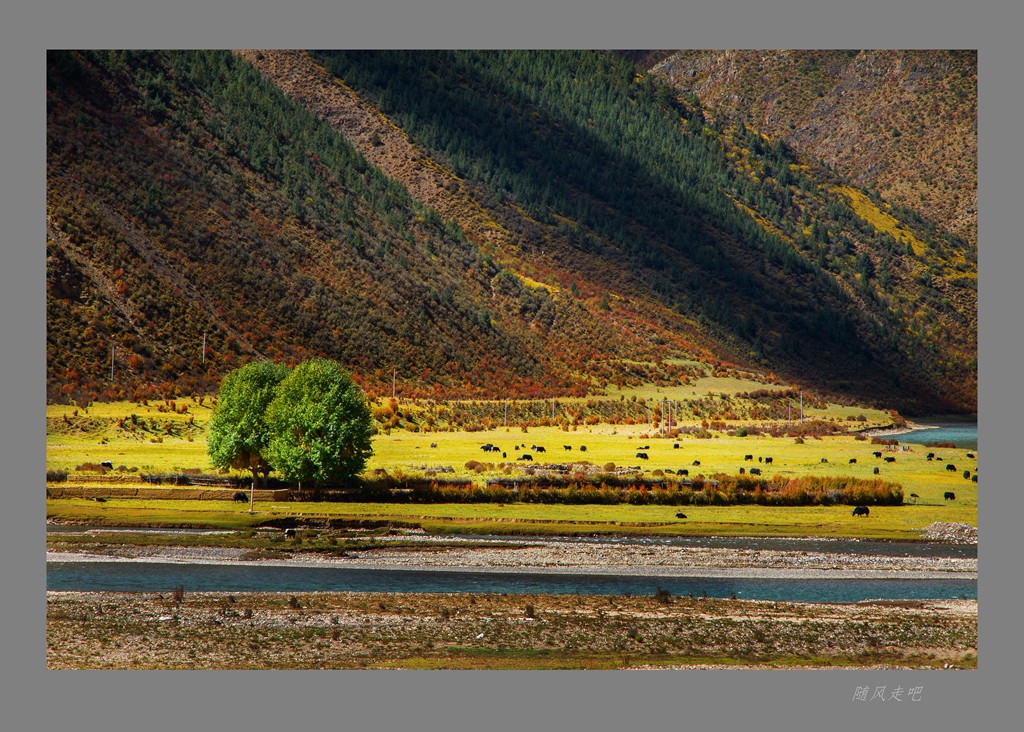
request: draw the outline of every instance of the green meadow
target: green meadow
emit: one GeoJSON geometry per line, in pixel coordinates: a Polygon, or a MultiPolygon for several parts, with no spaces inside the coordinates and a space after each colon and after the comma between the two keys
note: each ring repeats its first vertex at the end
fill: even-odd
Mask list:
{"type": "MultiPolygon", "coordinates": [[[[673,439],[652,434],[646,425],[595,425],[513,428],[468,432],[410,432],[398,429],[376,435],[367,474],[379,469],[400,477],[462,477],[481,483],[497,477],[523,477],[550,464],[590,463],[601,468],[640,466],[649,478],[667,470],[688,470],[690,478],[760,468],[764,477],[845,476],[867,479],[876,477],[902,485],[906,505],[872,507],[870,518],[852,517],[850,506],[681,506],[494,504],[295,503],[256,503],[256,513],[248,514],[248,505],[221,501],[170,501],[109,498],[105,504],[83,499],[49,500],[47,506],[48,518],[108,524],[245,528],[286,518],[395,521],[445,533],[550,534],[751,535],[778,536],[857,536],[881,538],[915,538],[916,531],[935,521],[954,521],[977,525],[977,484],[963,478],[963,470],[975,471],[978,459],[965,457],[968,450],[911,446],[907,452],[894,452],[861,437],[847,434],[804,439],[803,445],[792,437],[746,436],[713,431],[705,439],[686,434],[673,439]],[[480,449],[486,442],[499,446],[507,457],[480,449]],[[897,460],[888,464],[872,455],[876,450],[897,460]],[[534,457],[532,464],[515,459],[526,452],[534,457]],[[943,500],[945,491],[955,491],[956,501],[943,500]],[[936,452],[940,459],[926,460],[927,452],[936,452]],[[635,457],[642,446],[649,459],[635,457]],[[481,464],[473,470],[465,467],[471,460],[481,464]],[[688,516],[684,521],[674,517],[680,510],[688,516]],[[946,463],[956,465],[956,471],[945,470],[946,463]]],[[[213,409],[189,400],[185,414],[134,404],[98,404],[74,414],[74,407],[48,406],[47,469],[67,471],[69,486],[96,473],[75,468],[109,459],[129,484],[139,473],[193,470],[214,473],[206,454],[203,428],[213,409]],[[123,427],[132,414],[137,417],[131,429],[123,427]]]]}
{"type": "Polygon", "coordinates": [[[976,509],[966,505],[912,505],[872,508],[869,518],[853,517],[849,506],[778,507],[758,506],[670,506],[522,504],[404,504],[316,502],[257,502],[254,514],[248,514],[248,505],[222,501],[182,501],[122,499],[112,498],[102,505],[85,499],[64,499],[47,501],[47,518],[114,526],[202,527],[241,530],[291,519],[316,523],[332,519],[363,521],[391,521],[401,526],[418,526],[432,533],[526,535],[620,535],[685,536],[689,535],[798,537],[807,536],[918,539],[918,530],[937,520],[976,524],[976,509]],[[675,519],[675,514],[683,509],[688,519],[675,519]]]}

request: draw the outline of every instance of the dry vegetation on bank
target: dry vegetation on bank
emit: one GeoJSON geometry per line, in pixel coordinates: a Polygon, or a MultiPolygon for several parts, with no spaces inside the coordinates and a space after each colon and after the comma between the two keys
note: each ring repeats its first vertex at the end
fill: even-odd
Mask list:
{"type": "Polygon", "coordinates": [[[658,596],[653,587],[650,596],[338,593],[105,593],[49,592],[47,598],[47,669],[64,668],[460,668],[598,668],[742,666],[763,667],[823,667],[974,668],[977,663],[977,601],[898,601],[832,605],[658,596]]]}

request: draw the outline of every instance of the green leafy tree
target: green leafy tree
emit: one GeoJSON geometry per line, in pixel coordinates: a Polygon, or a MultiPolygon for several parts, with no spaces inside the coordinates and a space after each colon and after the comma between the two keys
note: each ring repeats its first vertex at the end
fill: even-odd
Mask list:
{"type": "MultiPolygon", "coordinates": [[[[271,436],[264,418],[267,408],[275,397],[275,389],[288,374],[288,367],[267,362],[249,363],[229,373],[222,382],[218,395],[217,404],[208,429],[207,450],[215,467],[252,470],[254,492],[259,472],[268,472],[271,466],[264,454],[271,436]]],[[[250,494],[250,511],[254,495],[250,494]]]]}
{"type": "Polygon", "coordinates": [[[288,479],[318,485],[324,482],[351,478],[363,470],[372,452],[371,441],[373,430],[372,417],[364,395],[338,363],[328,359],[318,359],[301,363],[278,386],[276,396],[267,409],[266,420],[272,436],[267,447],[267,455],[272,465],[288,479]]]}

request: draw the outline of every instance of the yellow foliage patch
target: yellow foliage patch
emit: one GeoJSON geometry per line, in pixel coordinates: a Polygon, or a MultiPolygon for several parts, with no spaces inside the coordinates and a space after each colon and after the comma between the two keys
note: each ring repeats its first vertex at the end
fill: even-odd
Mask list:
{"type": "Polygon", "coordinates": [[[898,241],[907,240],[913,248],[915,255],[919,256],[924,252],[925,244],[914,236],[912,232],[902,227],[897,220],[877,207],[870,199],[857,189],[847,186],[838,186],[833,189],[847,198],[854,213],[867,222],[877,230],[888,234],[898,241]]]}
{"type": "Polygon", "coordinates": [[[517,277],[528,287],[532,289],[542,288],[553,294],[561,289],[554,285],[551,285],[534,280],[520,273],[516,273],[517,277]]]}
{"type": "Polygon", "coordinates": [[[758,225],[767,232],[776,236],[787,243],[792,243],[792,239],[775,226],[769,221],[760,215],[754,210],[735,199],[732,199],[736,206],[752,217],[758,225]]]}

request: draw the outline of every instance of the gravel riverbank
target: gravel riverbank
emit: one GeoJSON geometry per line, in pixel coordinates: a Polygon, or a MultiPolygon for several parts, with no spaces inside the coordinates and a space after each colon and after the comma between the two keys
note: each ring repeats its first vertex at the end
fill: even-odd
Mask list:
{"type": "Polygon", "coordinates": [[[299,552],[261,556],[245,549],[203,547],[122,546],[75,552],[48,552],[47,561],[157,561],[190,563],[245,563],[287,566],[331,566],[374,569],[418,569],[509,572],[543,571],[600,574],[812,578],[842,575],[848,578],[882,578],[977,577],[977,558],[967,557],[888,556],[809,551],[696,547],[661,545],[628,545],[606,542],[546,541],[542,539],[519,542],[495,541],[493,548],[478,540],[464,547],[454,538],[421,537],[414,546],[390,547],[380,538],[364,550],[348,550],[345,556],[299,552]]]}
{"type": "MultiPolygon", "coordinates": [[[[853,603],[812,603],[647,595],[506,595],[494,593],[264,592],[93,592],[47,591],[47,668],[504,668],[508,669],[597,668],[973,668],[977,666],[977,600],[876,600],[853,603]]],[[[894,556],[818,551],[726,548],[584,540],[492,539],[405,535],[392,538],[411,544],[397,547],[381,536],[357,549],[346,543],[345,556],[306,551],[264,553],[240,548],[106,544],[74,545],[75,552],[47,551],[47,561],[143,561],[465,571],[772,578],[921,579],[936,577],[977,578],[977,558],[894,556]]],[[[929,526],[938,541],[968,541],[971,533],[961,526],[929,526]]]]}
{"type": "Polygon", "coordinates": [[[974,668],[977,664],[977,602],[972,600],[882,601],[841,604],[822,604],[676,597],[540,595],[512,596],[490,593],[254,593],[52,592],[47,593],[47,668],[221,668],[501,668],[512,669],[784,667],[935,668],[974,668]]]}

